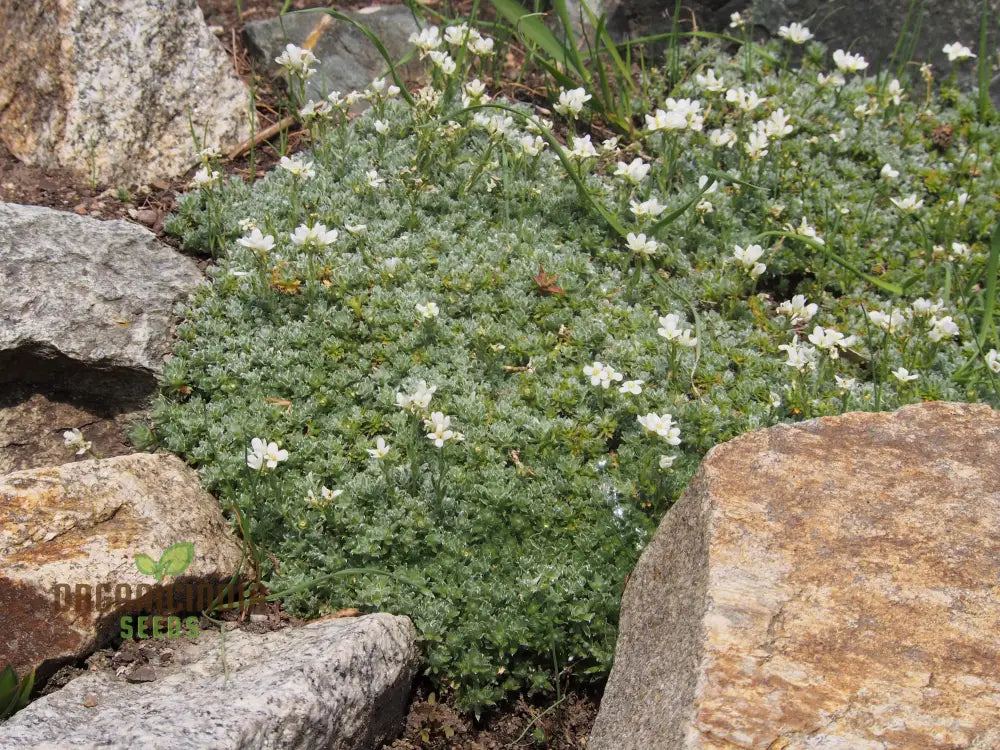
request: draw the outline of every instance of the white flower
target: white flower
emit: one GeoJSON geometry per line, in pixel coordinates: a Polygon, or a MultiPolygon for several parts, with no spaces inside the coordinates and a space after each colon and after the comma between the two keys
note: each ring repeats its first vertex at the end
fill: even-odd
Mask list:
{"type": "Polygon", "coordinates": [[[263,253],[271,252],[275,244],[273,235],[263,235],[259,228],[254,227],[248,237],[240,238],[236,243],[247,249],[263,253]]]}
{"type": "Polygon", "coordinates": [[[647,257],[654,255],[657,252],[658,244],[653,238],[648,239],[644,233],[635,234],[631,232],[627,234],[627,247],[632,251],[647,257]]]}
{"type": "Polygon", "coordinates": [[[528,156],[536,156],[542,152],[548,145],[547,141],[540,136],[528,134],[524,134],[518,142],[522,152],[528,156]]]}
{"type": "Polygon", "coordinates": [[[77,427],[63,432],[64,444],[68,447],[76,448],[76,455],[82,455],[92,448],[92,443],[84,439],[82,432],[77,427]]]}
{"type": "Polygon", "coordinates": [[[366,171],[366,180],[369,186],[373,188],[379,188],[385,186],[385,180],[379,176],[378,172],[375,169],[366,171]]]}
{"type": "Polygon", "coordinates": [[[658,464],[661,470],[667,470],[672,467],[678,457],[675,455],[670,456],[661,454],[658,464]]]}
{"type": "Polygon", "coordinates": [[[838,359],[840,349],[846,349],[855,343],[857,337],[853,336],[846,336],[837,330],[820,326],[815,326],[812,333],[808,336],[808,340],[815,346],[820,349],[827,350],[831,359],[838,359]]]}
{"type": "Polygon", "coordinates": [[[709,68],[704,75],[700,74],[696,74],[695,78],[697,85],[707,91],[718,92],[724,88],[724,82],[722,78],[719,78],[713,68],[709,68]]]}
{"type": "Polygon", "coordinates": [[[451,45],[460,46],[465,44],[470,32],[469,26],[463,22],[462,24],[446,27],[444,34],[444,40],[451,45]]]}
{"type": "Polygon", "coordinates": [[[911,194],[905,197],[890,198],[890,201],[901,210],[907,212],[917,212],[923,205],[923,199],[918,200],[916,194],[911,194]]]}
{"type": "Polygon", "coordinates": [[[830,87],[839,88],[844,86],[846,82],[844,76],[839,73],[833,73],[828,76],[820,72],[817,76],[817,81],[820,86],[825,87],[829,86],[830,87]]]}
{"type": "Polygon", "coordinates": [[[375,130],[378,134],[383,135],[387,134],[389,132],[390,128],[389,124],[379,119],[375,119],[373,125],[375,130]]]}
{"type": "Polygon", "coordinates": [[[619,392],[637,395],[641,394],[642,390],[641,386],[645,383],[643,380],[627,380],[619,388],[619,392]]]}
{"type": "Polygon", "coordinates": [[[796,334],[790,344],[779,345],[778,349],[786,352],[788,359],[785,364],[792,367],[801,372],[807,369],[814,370],[816,366],[817,352],[815,348],[806,344],[800,344],[796,334]]]}
{"type": "Polygon", "coordinates": [[[838,387],[847,390],[852,390],[856,385],[856,378],[844,378],[839,375],[835,375],[835,381],[838,387]]]}
{"type": "Polygon", "coordinates": [[[603,153],[609,153],[617,151],[618,147],[618,137],[611,137],[602,141],[600,149],[603,153]]]}
{"type": "Polygon", "coordinates": [[[656,197],[652,197],[646,201],[640,202],[634,200],[630,200],[630,206],[631,210],[636,217],[641,218],[649,217],[654,218],[660,215],[667,207],[660,203],[656,197]]]}
{"type": "Polygon", "coordinates": [[[773,409],[777,409],[781,407],[782,401],[779,395],[773,391],[769,391],[769,403],[773,409]]]}
{"type": "Polygon", "coordinates": [[[339,233],[337,229],[327,230],[326,226],[320,222],[310,227],[305,225],[301,225],[297,227],[294,233],[290,235],[292,243],[297,246],[303,247],[307,246],[317,248],[328,246],[337,240],[339,233]]]}
{"type": "Polygon", "coordinates": [[[749,157],[754,161],[759,160],[768,153],[767,147],[769,142],[766,134],[761,128],[757,128],[748,134],[744,148],[749,157]]]}
{"type": "Polygon", "coordinates": [[[931,328],[927,336],[934,342],[939,342],[945,339],[949,339],[959,335],[960,329],[951,316],[946,316],[939,318],[935,316],[931,320],[931,328]]]}
{"type": "Polygon", "coordinates": [[[481,104],[489,100],[485,84],[477,78],[464,84],[462,100],[463,107],[468,107],[474,105],[481,104]]]}
{"type": "Polygon", "coordinates": [[[815,228],[808,224],[806,217],[802,217],[800,224],[796,226],[789,224],[785,226],[785,230],[808,238],[820,245],[824,245],[825,241],[817,232],[815,228]]]}
{"type": "Polygon", "coordinates": [[[244,232],[248,232],[257,227],[258,225],[255,219],[251,218],[245,218],[239,220],[237,224],[240,230],[244,232]]]}
{"type": "Polygon", "coordinates": [[[570,151],[570,155],[578,159],[584,159],[598,156],[598,153],[591,142],[591,136],[589,134],[582,136],[571,136],[572,147],[570,151]]]}
{"type": "Polygon", "coordinates": [[[949,256],[949,260],[962,259],[968,258],[971,253],[971,248],[966,244],[959,242],[952,242],[951,249],[952,247],[952,252],[949,256]]]}
{"type": "Polygon", "coordinates": [[[803,44],[813,38],[813,35],[807,27],[798,22],[794,22],[786,26],[781,26],[778,32],[778,36],[791,42],[797,44],[803,44]]]}
{"type": "Polygon", "coordinates": [[[758,106],[766,101],[766,98],[760,98],[754,90],[747,91],[742,86],[734,89],[730,88],[726,93],[726,100],[731,103],[735,103],[739,109],[748,113],[754,110],[758,106]]]}
{"type": "Polygon", "coordinates": [[[697,338],[692,336],[693,331],[689,328],[682,328],[680,324],[681,320],[679,315],[672,313],[665,316],[660,316],[658,319],[660,326],[657,330],[658,334],[669,341],[688,348],[693,347],[697,344],[697,338]]]}
{"type": "Polygon", "coordinates": [[[837,49],[833,54],[833,60],[838,69],[842,73],[855,73],[868,68],[868,63],[863,56],[855,54],[848,53],[841,49],[837,49]]]}
{"type": "Polygon", "coordinates": [[[766,268],[764,264],[758,262],[765,252],[761,245],[753,244],[744,248],[738,245],[735,246],[733,257],[746,268],[752,278],[756,278],[761,275],[766,268]]]}
{"type": "Polygon", "coordinates": [[[667,413],[660,415],[651,412],[643,416],[641,415],[637,417],[638,422],[648,431],[653,433],[663,438],[671,445],[677,445],[681,443],[679,427],[674,426],[672,414],[667,413]]]}
{"type": "Polygon", "coordinates": [[[613,369],[614,368],[595,360],[591,365],[584,366],[583,371],[584,375],[590,378],[591,385],[600,387],[607,389],[610,385],[612,381],[620,383],[623,379],[623,375],[613,369]]]}
{"type": "Polygon", "coordinates": [[[810,321],[819,309],[816,303],[806,303],[806,299],[804,295],[794,295],[790,301],[785,301],[776,308],[776,312],[787,317],[790,324],[794,326],[810,321]]]}
{"type": "Polygon", "coordinates": [[[737,141],[737,133],[731,129],[727,128],[725,129],[713,129],[709,134],[709,141],[711,145],[718,148],[721,147],[732,148],[737,141]]]}
{"type": "Polygon", "coordinates": [[[286,156],[282,156],[279,162],[279,167],[287,171],[295,177],[302,179],[307,179],[315,176],[314,166],[312,162],[304,161],[298,154],[290,158],[286,156]]]}
{"type": "Polygon", "coordinates": [[[378,437],[376,441],[376,447],[371,449],[367,449],[368,454],[372,457],[380,460],[386,457],[391,449],[391,446],[387,445],[383,437],[378,437]]]}
{"type": "Polygon", "coordinates": [[[718,182],[713,180],[712,184],[706,187],[710,178],[706,175],[701,175],[698,180],[699,191],[703,194],[712,194],[716,192],[718,188],[718,182]]]}
{"type": "Polygon", "coordinates": [[[943,299],[939,298],[936,303],[921,297],[914,300],[911,304],[911,309],[914,315],[934,315],[943,309],[944,304],[943,299]]]}
{"type": "Polygon", "coordinates": [[[409,37],[409,42],[421,49],[423,53],[436,49],[441,46],[442,40],[439,28],[435,26],[430,26],[423,29],[418,33],[412,33],[409,37]]]}
{"type": "Polygon", "coordinates": [[[415,305],[415,309],[422,319],[429,320],[436,318],[439,314],[439,307],[435,302],[430,301],[425,303],[415,305]]]}
{"type": "Polygon", "coordinates": [[[1000,353],[995,349],[991,349],[985,356],[985,361],[987,366],[993,373],[1000,374],[1000,353]]]}
{"type": "Polygon", "coordinates": [[[885,163],[880,171],[880,178],[887,181],[893,181],[899,177],[899,171],[893,168],[889,163],[885,163]]]}
{"type": "Polygon", "coordinates": [[[745,26],[747,22],[742,16],[740,12],[734,12],[730,14],[730,21],[729,28],[737,29],[741,29],[745,26]]]}
{"type": "Polygon", "coordinates": [[[789,117],[785,113],[783,109],[779,108],[771,113],[768,119],[764,121],[764,133],[770,138],[779,139],[793,132],[793,128],[789,123],[789,117]]]}
{"type": "Polygon", "coordinates": [[[426,410],[429,406],[432,397],[436,390],[436,386],[428,386],[424,380],[419,380],[417,387],[412,394],[406,394],[402,392],[396,392],[396,405],[407,411],[418,412],[426,410]]]}
{"type": "Polygon", "coordinates": [[[887,86],[886,92],[888,95],[890,100],[894,105],[899,106],[901,103],[904,91],[898,79],[893,78],[887,86]]]}
{"type": "Polygon", "coordinates": [[[450,417],[445,415],[441,412],[433,412],[429,419],[424,420],[425,426],[432,431],[426,434],[427,438],[433,441],[436,448],[442,448],[447,440],[458,441],[464,440],[464,435],[451,429],[450,417]]]}
{"type": "Polygon", "coordinates": [[[890,372],[895,377],[902,383],[904,383],[918,379],[920,376],[916,373],[910,373],[905,367],[900,367],[896,370],[890,372]]]}
{"type": "Polygon", "coordinates": [[[942,50],[947,56],[950,62],[960,61],[976,57],[968,47],[959,42],[944,45],[942,50]]]}
{"type": "Polygon", "coordinates": [[[868,311],[867,315],[871,323],[885,331],[893,333],[899,328],[906,323],[906,317],[900,309],[895,309],[889,314],[876,310],[868,311]]]}
{"type": "Polygon", "coordinates": [[[641,159],[637,157],[629,163],[622,162],[618,162],[616,167],[615,176],[622,176],[630,183],[637,186],[646,177],[652,167],[641,159]]]}
{"type": "Polygon", "coordinates": [[[701,103],[696,100],[688,99],[678,99],[668,98],[665,103],[667,110],[656,109],[653,115],[645,115],[646,129],[652,132],[663,130],[680,130],[688,128],[697,131],[703,130],[703,116],[700,112],[701,103]]]}
{"type": "Polygon", "coordinates": [[[256,437],[251,440],[251,451],[246,460],[248,467],[256,471],[275,469],[279,462],[287,460],[289,454],[287,450],[278,448],[277,442],[268,442],[261,438],[256,437]]]}
{"type": "Polygon", "coordinates": [[[487,37],[478,36],[469,41],[468,48],[472,53],[478,56],[486,56],[492,54],[494,49],[494,39],[487,37]]]}
{"type": "Polygon", "coordinates": [[[222,174],[217,170],[210,170],[203,166],[194,174],[189,187],[198,188],[206,187],[213,184],[219,180],[222,174]]]}
{"type": "Polygon", "coordinates": [[[587,93],[583,87],[568,90],[561,88],[558,101],[553,108],[557,112],[572,119],[578,116],[582,110],[585,103],[593,97],[587,93]]]}
{"type": "Polygon", "coordinates": [[[299,111],[299,115],[301,119],[306,120],[316,117],[321,117],[329,114],[331,107],[330,103],[326,101],[320,102],[309,100],[299,111]]]}
{"type": "Polygon", "coordinates": [[[318,60],[310,50],[301,48],[293,44],[288,44],[285,49],[279,57],[275,58],[275,62],[285,68],[288,72],[296,74],[304,78],[310,77],[315,71],[310,66],[318,60]]]}
{"type": "Polygon", "coordinates": [[[428,54],[433,64],[441,70],[446,75],[451,75],[457,70],[457,65],[453,58],[446,52],[438,50],[431,50],[428,54]]]}
{"type": "Polygon", "coordinates": [[[367,229],[367,225],[363,224],[353,225],[345,223],[344,228],[348,232],[353,235],[358,235],[362,233],[367,229]]]}

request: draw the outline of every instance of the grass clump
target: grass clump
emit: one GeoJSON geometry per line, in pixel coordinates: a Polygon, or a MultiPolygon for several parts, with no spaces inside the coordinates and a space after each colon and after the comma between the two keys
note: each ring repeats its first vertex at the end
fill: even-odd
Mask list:
{"type": "Polygon", "coordinates": [[[222,250],[186,315],[146,440],[180,454],[199,467],[208,489],[239,511],[271,586],[294,589],[286,604],[307,616],[349,606],[409,614],[422,634],[428,674],[455,693],[461,706],[478,710],[514,691],[555,689],[565,677],[601,678],[610,668],[621,589],[643,546],[708,449],[744,431],[788,420],[937,399],[996,401],[995,256],[987,240],[994,222],[996,177],[989,155],[997,130],[974,122],[971,103],[912,102],[886,81],[822,71],[823,49],[811,47],[800,70],[767,62],[782,52],[732,58],[715,46],[691,45],[683,51],[686,79],[644,122],[643,137],[633,144],[599,143],[572,127],[586,100],[568,92],[561,103],[571,134],[564,146],[524,106],[491,110],[487,91],[454,63],[461,34],[427,35],[434,84],[404,103],[380,80],[365,95],[373,107],[361,120],[347,122],[344,97],[306,106],[314,148],[255,184],[212,182],[184,198],[167,227],[192,248],[222,250]],[[944,150],[932,143],[931,132],[947,122],[954,137],[944,150]],[[333,575],[373,567],[393,575],[333,575]]]}

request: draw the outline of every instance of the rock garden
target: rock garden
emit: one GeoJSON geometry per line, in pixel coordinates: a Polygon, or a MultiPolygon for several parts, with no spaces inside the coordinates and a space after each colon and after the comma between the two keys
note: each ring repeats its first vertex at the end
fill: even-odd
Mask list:
{"type": "Polygon", "coordinates": [[[895,3],[881,33],[855,29],[856,14],[825,17],[817,3],[696,4],[564,3],[525,8],[512,0],[365,7],[253,0],[47,0],[0,9],[0,613],[0,747],[358,748],[879,748],[1000,746],[997,566],[1000,561],[1000,332],[998,328],[1000,120],[989,88],[997,63],[997,20],[988,4],[957,3],[948,26],[929,29],[920,3],[895,3]]]}

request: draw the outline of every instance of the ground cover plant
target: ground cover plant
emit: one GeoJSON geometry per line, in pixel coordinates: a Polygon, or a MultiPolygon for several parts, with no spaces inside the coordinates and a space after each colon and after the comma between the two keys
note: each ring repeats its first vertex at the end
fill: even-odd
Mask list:
{"type": "MultiPolygon", "coordinates": [[[[553,91],[553,108],[569,137],[555,138],[552,122],[530,107],[493,99],[478,76],[489,63],[490,41],[466,25],[425,29],[417,39],[433,84],[411,93],[382,78],[362,93],[331,92],[326,101],[302,103],[314,145],[253,185],[217,177],[212,150],[168,227],[190,247],[216,255],[209,280],[188,308],[144,442],[174,451],[191,461],[251,541],[264,579],[301,615],[352,607],[410,614],[425,644],[427,673],[476,711],[517,690],[556,690],[567,678],[600,679],[610,668],[621,589],[645,542],[709,448],[742,432],[783,421],[937,399],[999,401],[995,298],[1000,240],[995,241],[997,128],[973,100],[949,88],[936,96],[930,70],[914,81],[866,76],[863,57],[810,44],[798,28],[777,41],[732,52],[713,42],[680,47],[674,64],[685,73],[636,122],[637,140],[599,139],[582,125],[590,96],[584,86],[553,91]],[[362,118],[349,122],[345,112],[362,97],[372,105],[362,118]]],[[[312,66],[309,54],[290,47],[284,58],[294,93],[312,66]]]]}

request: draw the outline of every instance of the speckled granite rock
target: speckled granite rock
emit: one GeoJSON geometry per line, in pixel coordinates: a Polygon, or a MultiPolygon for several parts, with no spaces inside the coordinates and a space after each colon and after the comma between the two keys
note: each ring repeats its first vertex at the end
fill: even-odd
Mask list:
{"type": "Polygon", "coordinates": [[[82,177],[122,186],[180,174],[195,162],[197,149],[192,141],[191,128],[209,145],[230,146],[249,138],[249,91],[236,75],[231,61],[208,29],[196,0],[4,0],[0,5],[0,138],[17,158],[34,165],[71,170],[82,177]]]}
{"type": "Polygon", "coordinates": [[[1000,748],[1000,595],[1000,413],[984,405],[926,403],[891,413],[854,413],[751,432],[709,452],[687,492],[668,513],[630,579],[624,597],[616,660],[588,746],[590,750],[746,748],[795,749],[1000,748]]]}
{"type": "Polygon", "coordinates": [[[192,291],[202,278],[195,262],[157,241],[149,230],[121,221],[102,221],[41,207],[0,204],[0,351],[0,382],[71,379],[75,390],[105,393],[111,390],[151,390],[170,346],[168,334],[174,305],[192,291]],[[116,377],[101,377],[112,370],[116,377]]]}
{"type": "Polygon", "coordinates": [[[181,748],[211,748],[215,750],[374,750],[393,738],[401,726],[411,681],[420,662],[415,629],[408,619],[381,613],[358,618],[321,620],[260,636],[237,630],[226,632],[223,656],[217,631],[202,631],[194,641],[177,644],[181,653],[169,667],[156,667],[156,682],[130,684],[107,672],[86,674],[70,682],[66,687],[29,705],[0,728],[0,750],[27,750],[79,748],[174,750],[181,748]]]}
{"type": "MultiPolygon", "coordinates": [[[[336,20],[323,12],[298,12],[270,19],[248,23],[243,32],[248,49],[262,69],[271,75],[280,75],[282,69],[274,62],[288,43],[309,47],[320,63],[314,75],[308,80],[306,90],[308,98],[319,100],[332,91],[346,92],[364,89],[375,78],[384,74],[388,69],[385,61],[370,40],[353,25],[336,20]]],[[[412,47],[408,41],[410,34],[418,30],[411,11],[403,5],[365,8],[344,13],[370,28],[380,39],[395,62],[401,59],[412,47]]],[[[419,70],[421,66],[414,66],[407,71],[419,70]]]]}
{"type": "Polygon", "coordinates": [[[11,663],[20,675],[37,666],[42,680],[66,661],[86,656],[118,632],[121,615],[133,612],[141,596],[137,584],[149,584],[157,597],[166,584],[180,584],[170,603],[159,606],[161,615],[184,610],[188,584],[226,582],[237,572],[243,550],[224,519],[216,500],[202,489],[197,473],[172,454],[135,454],[107,459],[83,461],[52,468],[28,470],[0,477],[0,607],[5,633],[0,640],[0,669],[11,663]],[[159,559],[164,549],[179,542],[192,542],[195,556],[182,576],[157,579],[138,570],[134,555],[141,553],[159,559]],[[89,587],[77,601],[77,585],[89,587]],[[120,585],[129,587],[129,593],[115,589],[120,585]]]}

